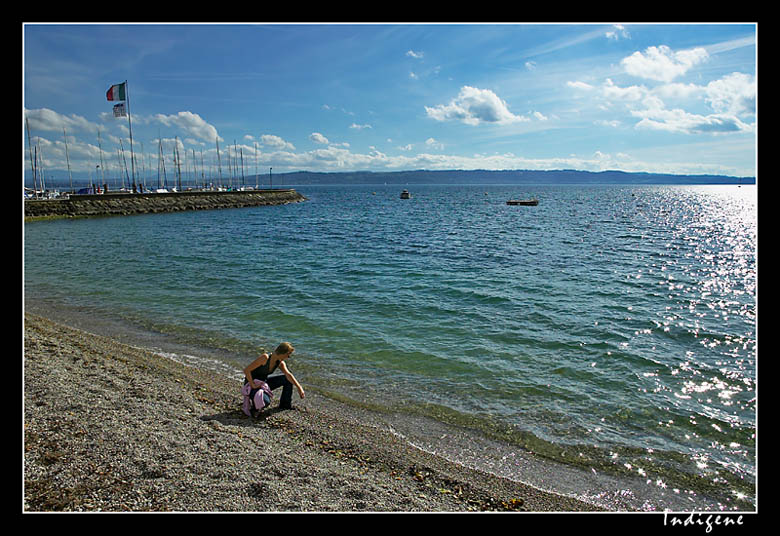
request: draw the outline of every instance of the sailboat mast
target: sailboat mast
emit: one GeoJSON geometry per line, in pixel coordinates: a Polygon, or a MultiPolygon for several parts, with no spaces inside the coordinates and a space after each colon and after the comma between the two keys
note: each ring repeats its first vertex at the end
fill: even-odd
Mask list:
{"type": "Polygon", "coordinates": [[[229,174],[229,188],[232,189],[233,185],[233,177],[234,177],[232,161],[231,154],[230,146],[228,144],[227,151],[228,166],[229,174]]]}
{"type": "Polygon", "coordinates": [[[106,184],[105,179],[105,168],[103,159],[102,142],[101,143],[100,129],[98,129],[98,139],[100,155],[101,167],[101,173],[102,181],[105,185],[106,184]]]}
{"type": "Polygon", "coordinates": [[[177,169],[177,190],[180,191],[182,190],[181,181],[181,165],[180,158],[178,150],[178,138],[176,135],[175,140],[175,144],[174,151],[177,169]]]}
{"type": "MultiPolygon", "coordinates": [[[[34,157],[35,159],[34,164],[34,168],[37,172],[38,165],[37,167],[38,159],[38,148],[39,147],[35,146],[34,153],[34,157]]],[[[33,191],[35,197],[38,197],[38,191],[37,180],[34,173],[34,187],[33,191]]]]}
{"type": "Polygon", "coordinates": [[[158,136],[158,166],[157,173],[158,185],[158,189],[161,189],[160,175],[161,161],[161,141],[158,136]]]}
{"type": "Polygon", "coordinates": [[[73,186],[71,169],[69,161],[69,156],[67,140],[66,130],[63,126],[63,131],[65,146],[66,155],[66,159],[68,170],[70,182],[70,188],[71,192],[73,190],[73,186]]]}
{"type": "Polygon", "coordinates": [[[164,152],[162,146],[162,142],[160,139],[160,146],[162,165],[164,190],[168,188],[167,181],[167,174],[165,165],[164,152]]]}
{"type": "Polygon", "coordinates": [[[205,188],[205,173],[203,161],[203,153],[202,148],[200,152],[201,158],[201,179],[202,187],[205,188]]]}
{"type": "Polygon", "coordinates": [[[197,161],[196,161],[194,149],[192,149],[192,183],[193,188],[197,188],[197,161]]]}
{"type": "MultiPolygon", "coordinates": [[[[36,195],[37,186],[37,182],[35,161],[33,158],[33,148],[30,135],[29,122],[27,117],[25,117],[26,127],[27,128],[28,146],[30,154],[31,172],[32,170],[34,186],[33,191],[34,195],[36,195]]],[[[36,159],[37,157],[37,148],[36,150],[36,159]]]]}
{"type": "MultiPolygon", "coordinates": [[[[124,163],[125,176],[128,180],[128,184],[130,184],[130,178],[128,174],[128,171],[126,163],[126,159],[124,151],[123,144],[121,139],[120,137],[121,157],[120,166],[124,163]]],[[[133,190],[135,190],[135,183],[134,178],[132,184],[133,190]]],[[[123,188],[124,186],[124,181],[123,183],[123,188]]]]}
{"type": "Polygon", "coordinates": [[[218,161],[219,186],[221,187],[222,185],[222,175],[221,160],[219,146],[218,142],[218,138],[215,138],[216,142],[217,155],[218,161]]]}
{"type": "Polygon", "coordinates": [[[41,169],[40,178],[40,185],[42,195],[46,191],[45,180],[45,172],[44,157],[42,151],[42,147],[40,147],[40,137],[38,137],[37,145],[38,147],[38,156],[40,160],[36,167],[41,169]]]}
{"type": "Polygon", "coordinates": [[[144,150],[143,142],[141,142],[141,158],[142,170],[140,174],[141,192],[146,186],[145,181],[146,183],[146,174],[147,170],[146,165],[146,156],[144,150]]]}

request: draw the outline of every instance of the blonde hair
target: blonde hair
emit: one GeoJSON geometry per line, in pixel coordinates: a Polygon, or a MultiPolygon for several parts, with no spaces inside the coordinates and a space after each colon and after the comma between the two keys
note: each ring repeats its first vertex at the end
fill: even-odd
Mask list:
{"type": "Polygon", "coordinates": [[[279,344],[274,352],[277,355],[283,355],[292,353],[294,351],[294,347],[288,342],[283,342],[279,344]]]}

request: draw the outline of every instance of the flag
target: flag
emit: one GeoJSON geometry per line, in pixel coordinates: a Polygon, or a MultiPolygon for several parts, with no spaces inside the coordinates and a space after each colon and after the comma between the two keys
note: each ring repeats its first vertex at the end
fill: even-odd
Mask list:
{"type": "Polygon", "coordinates": [[[121,103],[114,105],[113,110],[114,117],[123,117],[127,116],[125,105],[124,103],[121,103]]]}
{"type": "Polygon", "coordinates": [[[110,87],[106,94],[108,101],[122,101],[126,100],[126,82],[120,84],[114,85],[110,87]]]}

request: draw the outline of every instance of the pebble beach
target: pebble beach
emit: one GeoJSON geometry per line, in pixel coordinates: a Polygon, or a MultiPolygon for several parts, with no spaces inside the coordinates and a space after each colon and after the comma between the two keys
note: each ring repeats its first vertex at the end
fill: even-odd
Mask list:
{"type": "Polygon", "coordinates": [[[459,465],[418,449],[388,431],[370,425],[370,420],[350,407],[308,390],[302,401],[295,393],[292,410],[277,410],[278,399],[258,417],[248,417],[241,411],[240,381],[213,372],[196,369],[142,349],[25,312],[23,360],[23,512],[591,512],[600,510],[593,505],[459,465]]]}

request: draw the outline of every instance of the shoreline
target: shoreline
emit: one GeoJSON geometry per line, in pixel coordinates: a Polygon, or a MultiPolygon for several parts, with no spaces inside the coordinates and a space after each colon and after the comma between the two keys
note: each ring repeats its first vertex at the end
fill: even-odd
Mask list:
{"type": "Polygon", "coordinates": [[[239,381],[213,372],[193,368],[145,350],[64,325],[34,314],[24,313],[24,511],[249,512],[607,512],[597,506],[463,466],[414,447],[396,435],[368,424],[356,410],[308,390],[304,401],[294,395],[292,411],[277,411],[275,399],[268,410],[258,418],[247,418],[240,409],[239,381]]]}

